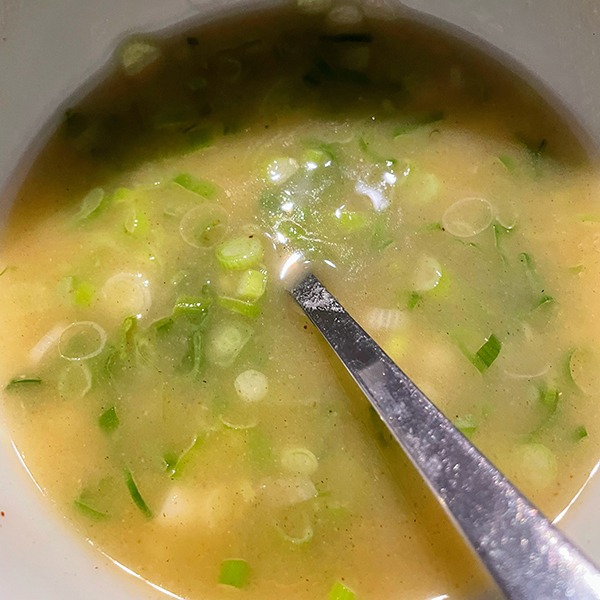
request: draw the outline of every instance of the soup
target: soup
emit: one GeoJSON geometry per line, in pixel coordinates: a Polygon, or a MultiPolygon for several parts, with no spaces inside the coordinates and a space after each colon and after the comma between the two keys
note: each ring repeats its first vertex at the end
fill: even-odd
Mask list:
{"type": "Polygon", "coordinates": [[[487,582],[439,507],[309,322],[294,306],[279,280],[280,267],[290,251],[301,251],[337,297],[444,412],[551,517],[561,513],[584,484],[597,459],[597,353],[599,333],[594,288],[600,264],[595,254],[600,216],[596,204],[597,172],[576,139],[532,90],[462,44],[411,23],[370,23],[357,12],[334,12],[327,18],[298,14],[264,15],[177,35],[166,41],[134,39],[119,49],[119,67],[97,91],[66,114],[63,124],[38,158],[18,197],[1,251],[4,406],[15,442],[39,486],[85,537],[127,568],[175,595],[187,598],[228,598],[239,588],[246,598],[416,599],[473,597],[487,582]]]}

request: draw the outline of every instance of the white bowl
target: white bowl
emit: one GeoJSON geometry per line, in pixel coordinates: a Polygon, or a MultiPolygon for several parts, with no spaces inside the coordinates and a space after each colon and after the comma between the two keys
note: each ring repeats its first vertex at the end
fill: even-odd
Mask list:
{"type": "MultiPolygon", "coordinates": [[[[73,93],[92,84],[95,75],[110,58],[113,47],[129,32],[158,30],[189,18],[209,20],[253,6],[275,5],[278,1],[210,0],[143,0],[124,2],[120,0],[59,0],[32,2],[0,0],[0,222],[5,216],[28,164],[28,158],[41,146],[73,93]]],[[[513,67],[532,76],[587,134],[592,145],[600,147],[600,32],[600,4],[584,0],[548,0],[536,3],[526,0],[426,0],[366,0],[362,3],[368,11],[401,12],[414,10],[419,18],[436,18],[446,22],[447,27],[498,50],[513,67]]],[[[130,600],[165,598],[162,593],[119,573],[110,560],[90,548],[57,516],[27,474],[11,444],[8,431],[0,425],[0,509],[5,515],[0,517],[0,597],[21,600],[43,599],[130,600]]],[[[595,560],[600,563],[600,521],[596,517],[596,507],[600,502],[600,479],[594,477],[559,525],[595,560]]]]}

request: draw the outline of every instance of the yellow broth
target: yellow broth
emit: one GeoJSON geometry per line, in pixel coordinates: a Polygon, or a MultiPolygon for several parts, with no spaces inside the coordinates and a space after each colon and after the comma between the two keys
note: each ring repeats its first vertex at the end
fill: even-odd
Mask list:
{"type": "Polygon", "coordinates": [[[283,259],[300,249],[337,297],[456,425],[552,517],[564,509],[580,489],[597,460],[599,320],[595,292],[600,266],[597,250],[600,219],[597,172],[568,129],[531,89],[465,46],[413,24],[366,22],[340,28],[314,17],[264,15],[176,36],[166,42],[136,48],[150,58],[140,73],[129,63],[72,111],[37,160],[20,193],[2,246],[0,280],[4,407],[15,443],[39,486],[87,539],[142,577],[186,599],[229,598],[238,586],[246,598],[366,599],[470,597],[485,586],[484,577],[443,514],[314,329],[290,301],[278,278],[283,259]]]}

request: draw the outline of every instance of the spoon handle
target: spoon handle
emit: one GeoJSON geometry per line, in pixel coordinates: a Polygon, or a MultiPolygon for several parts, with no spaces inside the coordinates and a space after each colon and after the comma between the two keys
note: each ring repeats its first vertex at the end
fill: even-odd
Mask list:
{"type": "Polygon", "coordinates": [[[308,274],[289,291],[331,346],[464,536],[473,548],[507,598],[514,600],[585,600],[600,599],[600,573],[592,563],[572,544],[457,430],[345,310],[313,274],[308,274]]]}

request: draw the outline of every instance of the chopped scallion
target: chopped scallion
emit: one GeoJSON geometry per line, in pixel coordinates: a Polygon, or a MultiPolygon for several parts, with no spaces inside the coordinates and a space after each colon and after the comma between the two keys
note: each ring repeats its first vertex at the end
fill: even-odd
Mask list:
{"type": "Polygon", "coordinates": [[[422,127],[438,122],[444,118],[444,113],[441,111],[433,111],[433,112],[426,114],[402,124],[396,127],[393,131],[393,136],[396,137],[410,133],[417,130],[422,127]]]}
{"type": "Polygon", "coordinates": [[[185,469],[193,459],[197,452],[201,447],[204,441],[204,436],[198,435],[193,440],[191,444],[182,453],[178,455],[171,453],[165,455],[164,458],[167,474],[173,479],[179,479],[185,469]]]}
{"type": "Polygon", "coordinates": [[[514,229],[514,225],[509,227],[503,225],[496,220],[492,225],[494,236],[494,241],[495,247],[500,253],[504,261],[507,262],[507,259],[503,251],[503,241],[509,233],[510,234],[514,229]]]}
{"type": "Polygon", "coordinates": [[[417,292],[411,292],[408,297],[407,306],[408,310],[413,310],[421,303],[422,299],[422,295],[417,292]]]}
{"type": "Polygon", "coordinates": [[[454,426],[466,437],[470,438],[477,430],[478,426],[476,418],[470,414],[465,415],[457,417],[453,422],[454,426]]]}
{"type": "Polygon", "coordinates": [[[213,332],[209,341],[208,352],[209,359],[215,364],[222,366],[230,366],[235,360],[252,335],[252,329],[240,323],[224,323],[213,332]]]}
{"type": "Polygon", "coordinates": [[[247,430],[247,446],[248,454],[255,466],[262,469],[267,468],[272,468],[274,460],[273,451],[273,444],[271,438],[262,430],[257,427],[247,430]]]}
{"type": "Polygon", "coordinates": [[[31,385],[38,385],[42,383],[42,379],[38,377],[22,376],[13,378],[5,387],[5,390],[9,391],[17,388],[24,387],[28,387],[31,385]]]}
{"type": "Polygon", "coordinates": [[[195,248],[210,248],[221,242],[227,230],[227,225],[229,217],[227,211],[221,206],[213,202],[205,202],[191,209],[181,218],[179,226],[179,231],[182,238],[186,243],[195,248]]]}
{"type": "Polygon", "coordinates": [[[557,388],[551,387],[548,387],[540,389],[540,394],[539,396],[541,404],[553,415],[556,411],[561,393],[557,388]]]}
{"type": "Polygon", "coordinates": [[[122,49],[121,60],[123,68],[126,74],[130,76],[134,76],[139,74],[160,57],[161,53],[160,49],[155,44],[142,40],[132,40],[122,49]]]}
{"type": "Polygon", "coordinates": [[[542,295],[538,303],[537,307],[541,307],[542,306],[551,304],[554,302],[554,298],[549,295],[546,294],[542,295]]]}
{"type": "Polygon", "coordinates": [[[337,581],[333,585],[330,590],[328,596],[328,600],[356,600],[356,594],[350,589],[341,582],[337,581]]]}
{"type": "Polygon", "coordinates": [[[582,222],[587,223],[600,223],[600,214],[591,213],[589,214],[584,214],[578,215],[578,219],[582,222]]]}
{"type": "Polygon", "coordinates": [[[498,338],[493,334],[491,334],[475,354],[471,357],[471,361],[478,370],[483,373],[485,371],[493,364],[500,352],[502,344],[498,338]]]}
{"type": "Polygon", "coordinates": [[[212,303],[212,298],[207,292],[199,296],[180,296],[176,301],[173,311],[173,316],[184,316],[197,323],[201,322],[205,318],[209,308],[212,303]]]}
{"type": "Polygon", "coordinates": [[[110,433],[117,429],[119,425],[119,419],[114,406],[101,413],[98,419],[98,424],[103,431],[110,433]]]}
{"type": "Polygon", "coordinates": [[[221,565],[218,583],[238,588],[243,588],[250,582],[250,568],[247,562],[242,559],[227,559],[222,562],[221,565]]]}
{"type": "Polygon", "coordinates": [[[244,270],[253,267],[262,260],[264,250],[261,242],[259,238],[252,236],[246,236],[229,240],[224,242],[217,247],[216,254],[217,259],[223,268],[234,270],[244,270]]]}
{"type": "Polygon", "coordinates": [[[105,191],[101,188],[97,187],[92,189],[88,193],[83,199],[81,203],[80,209],[76,216],[77,220],[83,221],[98,213],[105,198],[105,191]]]}
{"type": "Polygon", "coordinates": [[[199,375],[202,364],[203,355],[202,350],[203,347],[202,342],[202,336],[201,331],[195,330],[190,334],[188,341],[188,349],[181,362],[181,370],[187,374],[195,376],[199,375]]]}
{"type": "Polygon", "coordinates": [[[237,376],[234,382],[234,386],[239,397],[246,402],[256,402],[261,400],[268,394],[268,378],[261,372],[254,369],[248,369],[237,376]]]}
{"type": "Polygon", "coordinates": [[[337,210],[335,214],[337,222],[340,226],[340,227],[349,232],[357,231],[364,228],[367,223],[367,219],[363,213],[357,211],[353,211],[345,209],[337,210]]]}
{"type": "Polygon", "coordinates": [[[310,148],[305,151],[302,157],[302,164],[307,171],[313,171],[321,167],[330,167],[333,161],[333,154],[327,149],[321,147],[319,148],[310,148]]]}
{"type": "Polygon", "coordinates": [[[109,515],[90,506],[84,501],[80,499],[76,499],[74,502],[75,507],[84,515],[93,520],[98,521],[107,519],[109,515]]]}
{"type": "Polygon", "coordinates": [[[89,485],[82,489],[80,494],[74,501],[75,508],[82,514],[88,518],[96,521],[105,520],[110,516],[110,500],[113,487],[113,480],[110,478],[106,478],[94,484],[89,485]]]}
{"type": "Polygon", "coordinates": [[[211,182],[206,180],[200,179],[188,173],[181,173],[173,179],[174,182],[184,188],[200,196],[209,200],[213,199],[216,195],[217,191],[217,186],[211,182]]]}
{"type": "Polygon", "coordinates": [[[131,472],[127,468],[124,473],[125,481],[127,488],[134,503],[147,518],[152,518],[153,514],[151,510],[148,506],[143,498],[135,481],[131,472]]]}
{"type": "Polygon", "coordinates": [[[254,302],[260,299],[264,294],[266,289],[267,277],[266,273],[255,269],[251,269],[244,272],[241,276],[237,286],[236,295],[243,300],[254,302]]]}
{"type": "Polygon", "coordinates": [[[588,437],[588,433],[586,428],[583,425],[576,428],[574,434],[576,441],[579,441],[584,439],[588,437]]]}
{"type": "Polygon", "coordinates": [[[123,225],[125,232],[130,235],[136,237],[141,237],[147,234],[150,229],[150,223],[146,215],[140,210],[134,206],[132,206],[123,225]]]}
{"type": "Polygon", "coordinates": [[[394,239],[391,235],[388,221],[386,216],[381,215],[376,219],[373,230],[371,241],[372,247],[377,250],[383,250],[393,243],[394,239]]]}
{"type": "Polygon", "coordinates": [[[227,310],[246,316],[255,318],[260,315],[260,310],[259,306],[250,302],[236,298],[223,296],[218,298],[218,304],[227,310]]]}

